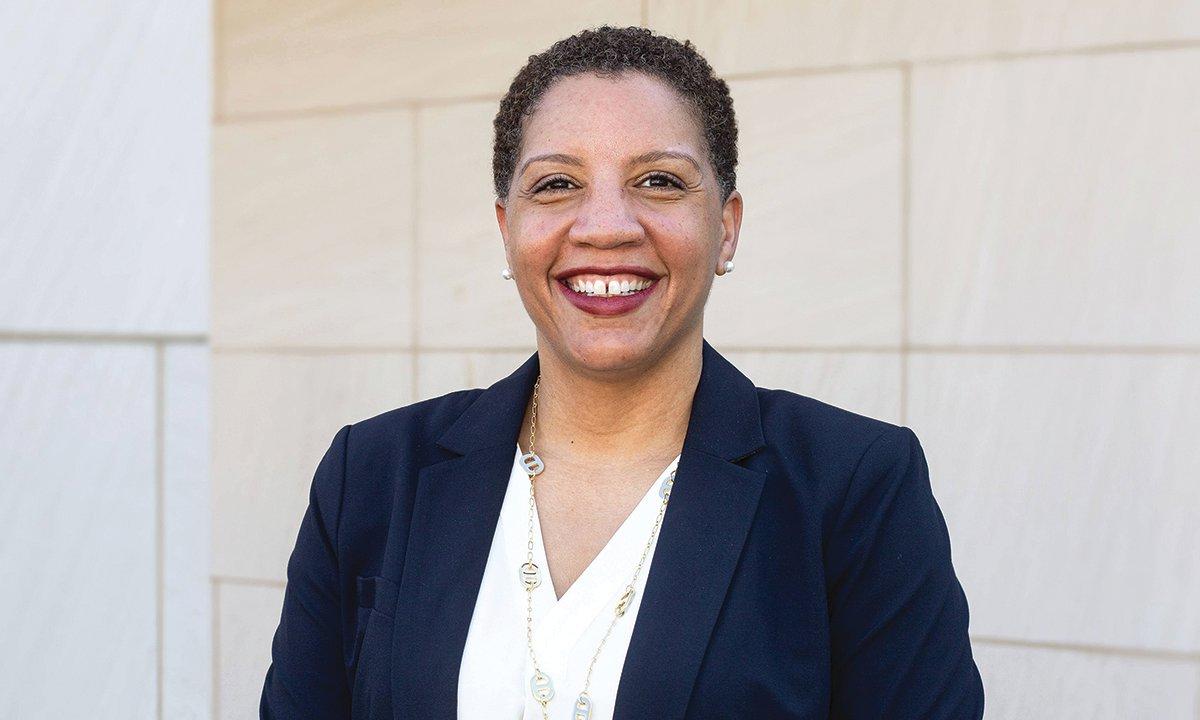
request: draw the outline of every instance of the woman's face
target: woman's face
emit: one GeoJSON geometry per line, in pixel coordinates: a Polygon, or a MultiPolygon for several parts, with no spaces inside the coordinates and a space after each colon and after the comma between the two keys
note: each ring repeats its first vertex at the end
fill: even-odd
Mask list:
{"type": "Polygon", "coordinates": [[[715,275],[734,254],[742,211],[741,195],[735,191],[724,204],[700,129],[690,109],[668,84],[643,73],[628,72],[608,78],[588,73],[559,79],[550,87],[527,122],[522,146],[507,198],[497,202],[496,210],[508,261],[524,305],[543,339],[566,361],[591,370],[617,370],[650,363],[681,342],[701,339],[703,309],[715,275]]]}

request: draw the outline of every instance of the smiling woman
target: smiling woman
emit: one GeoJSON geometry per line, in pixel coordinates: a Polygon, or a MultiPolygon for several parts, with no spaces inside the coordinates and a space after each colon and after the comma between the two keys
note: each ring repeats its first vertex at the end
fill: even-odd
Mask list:
{"type": "Polygon", "coordinates": [[[590,720],[665,718],[979,718],[984,700],[968,637],[968,605],[952,566],[946,525],[933,497],[922,447],[910,429],[849,412],[799,394],[757,387],[703,338],[704,310],[714,279],[733,270],[744,201],[736,187],[737,129],[729,89],[692,45],[642,29],[603,27],[574,35],[529,58],[501,102],[494,126],[495,212],[511,279],[537,332],[537,352],[488,389],[464,389],[345,426],[337,433],[313,480],[310,502],[288,569],[288,586],[260,706],[263,718],[548,718],[590,720]]]}
{"type": "MultiPolygon", "coordinates": [[[[709,152],[705,132],[686,96],[655,73],[601,68],[560,77],[535,100],[526,92],[509,94],[528,103],[518,110],[507,97],[497,118],[509,117],[524,128],[520,136],[498,131],[496,155],[517,159],[518,172],[499,171],[504,194],[497,199],[496,210],[513,280],[549,354],[542,362],[562,366],[562,370],[544,367],[548,393],[559,393],[567,366],[591,376],[602,390],[595,400],[624,406],[629,391],[639,391],[647,419],[662,388],[694,385],[702,330],[702,313],[714,277],[734,255],[742,213],[742,196],[734,189],[725,190],[709,157],[713,154],[732,162],[735,152],[709,152]],[[611,298],[610,286],[649,278],[651,285],[637,294],[611,298]],[[572,283],[585,287],[586,294],[571,291],[572,283]]],[[[667,451],[630,440],[616,446],[579,448],[606,457],[667,451]]],[[[713,94],[726,98],[727,141],[736,141],[731,105],[724,83],[714,78],[713,94]]],[[[558,49],[580,54],[567,62],[584,63],[592,50],[586,37],[558,49]]],[[[675,448],[682,441],[682,426],[675,437],[653,438],[675,448]]],[[[522,75],[536,73],[539,65],[533,62],[522,75]]]]}

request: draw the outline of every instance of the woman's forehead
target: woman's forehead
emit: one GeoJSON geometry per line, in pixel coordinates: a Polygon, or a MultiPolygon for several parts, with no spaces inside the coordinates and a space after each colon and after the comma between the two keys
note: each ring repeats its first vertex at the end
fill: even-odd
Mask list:
{"type": "Polygon", "coordinates": [[[526,124],[523,152],[526,156],[551,152],[572,152],[563,146],[574,143],[576,154],[615,145],[606,149],[637,154],[649,149],[684,148],[697,152],[701,136],[692,110],[675,89],[666,82],[639,72],[626,72],[615,76],[604,77],[591,73],[568,76],[557,80],[544,94],[526,124]]]}

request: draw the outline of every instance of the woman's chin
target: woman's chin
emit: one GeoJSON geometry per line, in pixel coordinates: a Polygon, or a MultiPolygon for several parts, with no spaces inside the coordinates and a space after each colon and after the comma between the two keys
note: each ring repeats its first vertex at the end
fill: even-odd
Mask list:
{"type": "Polygon", "coordinates": [[[610,330],[599,330],[582,333],[578,336],[568,339],[567,344],[571,354],[580,365],[594,371],[617,370],[639,365],[651,353],[651,344],[645,340],[642,333],[633,333],[610,330]]]}

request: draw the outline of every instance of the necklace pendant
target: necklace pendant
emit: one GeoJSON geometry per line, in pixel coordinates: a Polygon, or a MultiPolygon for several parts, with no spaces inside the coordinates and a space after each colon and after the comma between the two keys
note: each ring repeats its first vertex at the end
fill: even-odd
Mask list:
{"type": "Polygon", "coordinates": [[[520,567],[520,577],[523,584],[527,590],[532,590],[540,585],[540,572],[538,566],[531,562],[525,562],[520,567]]]}
{"type": "Polygon", "coordinates": [[[660,485],[659,492],[659,497],[665,500],[669,498],[670,493],[673,487],[673,483],[675,478],[675,470],[672,470],[668,478],[660,485]]]}
{"type": "Polygon", "coordinates": [[[574,720],[590,720],[592,709],[592,702],[586,693],[581,693],[577,699],[575,705],[574,714],[573,716],[574,720]]]}
{"type": "Polygon", "coordinates": [[[538,475],[544,470],[544,464],[540,457],[535,452],[526,452],[521,457],[521,463],[528,475],[531,477],[538,475]]]}
{"type": "Polygon", "coordinates": [[[635,592],[633,586],[627,586],[627,587],[615,608],[615,613],[617,617],[622,617],[626,612],[634,596],[635,592]]]}
{"type": "Polygon", "coordinates": [[[539,670],[535,672],[531,679],[531,689],[534,699],[542,703],[546,703],[554,697],[554,691],[552,682],[549,676],[539,670]]]}

